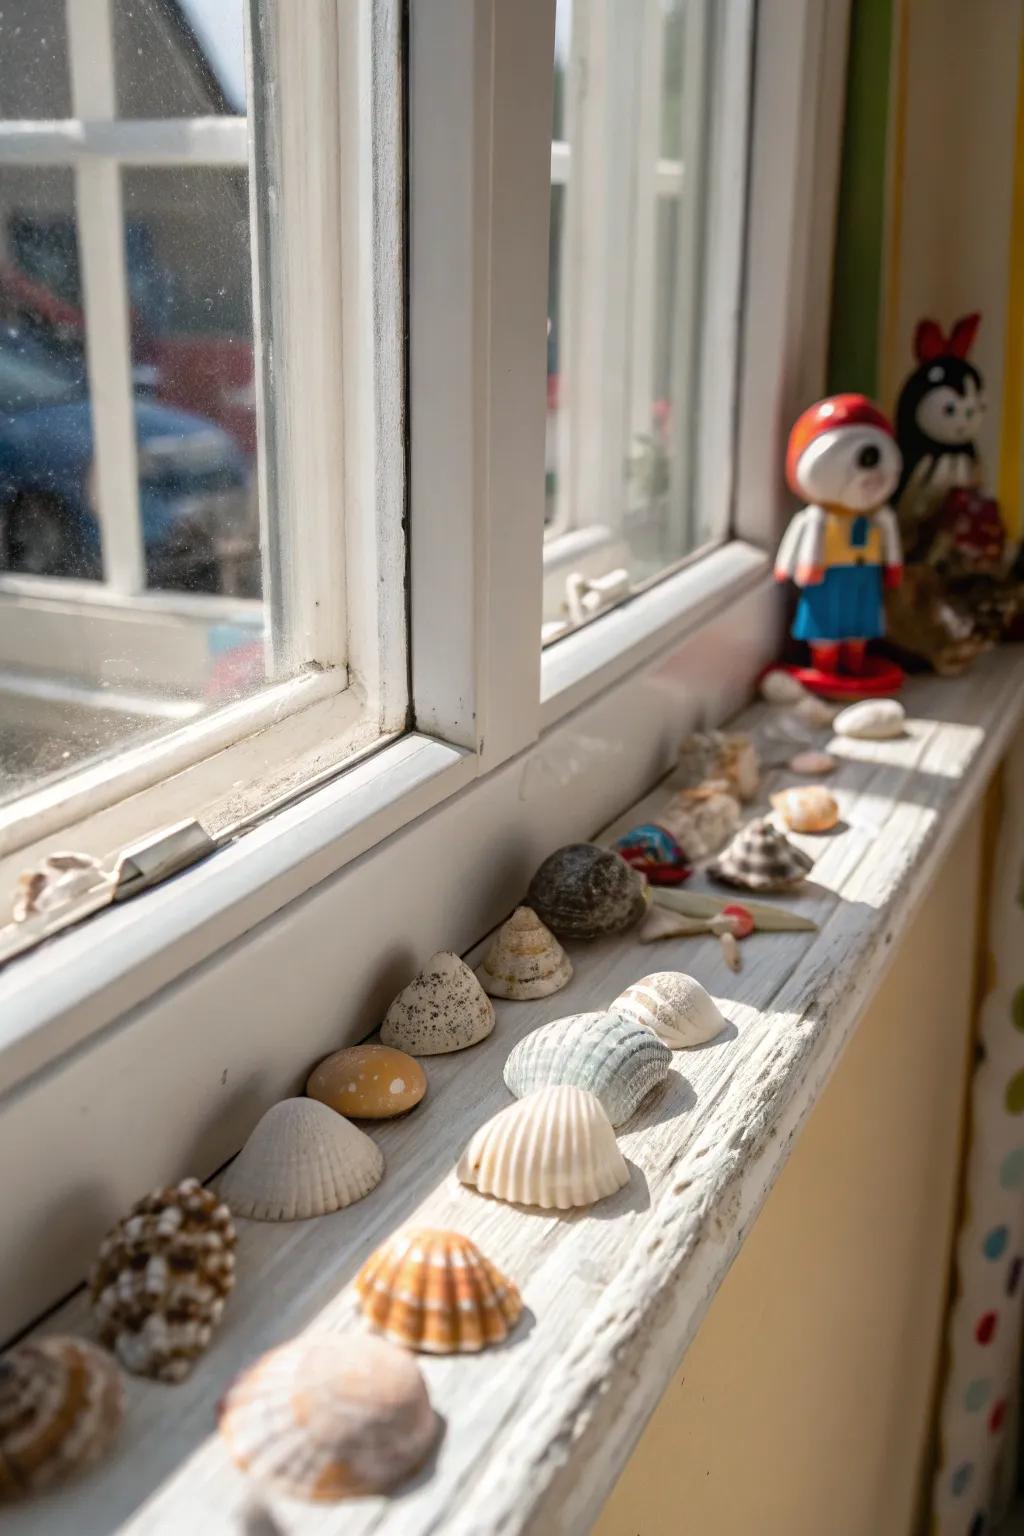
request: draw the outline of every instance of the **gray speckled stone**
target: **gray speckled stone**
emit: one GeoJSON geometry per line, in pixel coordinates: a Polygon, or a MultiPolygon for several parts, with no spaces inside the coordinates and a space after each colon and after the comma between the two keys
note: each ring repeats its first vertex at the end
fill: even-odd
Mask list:
{"type": "Polygon", "coordinates": [[[561,937],[591,939],[623,931],[638,921],[647,909],[650,894],[643,877],[615,852],[590,844],[573,844],[555,851],[542,863],[530,883],[526,902],[552,931],[561,937]]]}

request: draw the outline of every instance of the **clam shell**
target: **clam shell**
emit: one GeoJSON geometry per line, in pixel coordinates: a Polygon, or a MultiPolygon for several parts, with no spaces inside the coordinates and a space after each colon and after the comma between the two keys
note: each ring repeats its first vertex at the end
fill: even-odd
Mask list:
{"type": "Polygon", "coordinates": [[[771,795],[771,803],[785,825],[791,830],[802,833],[825,832],[835,827],[839,819],[839,808],[836,799],[829,791],[818,785],[810,785],[788,788],[771,795]]]}
{"type": "Polygon", "coordinates": [[[373,1253],[356,1276],[355,1285],[365,1319],[393,1342],[421,1352],[443,1354],[475,1352],[504,1340],[521,1315],[524,1306],[517,1289],[490,1262],[469,1239],[454,1231],[420,1229],[396,1233],[373,1253]]]}
{"type": "Polygon", "coordinates": [[[66,1335],[22,1342],[0,1357],[0,1499],[17,1498],[68,1478],[100,1458],[112,1443],[123,1417],[124,1399],[122,1376],[112,1356],[83,1339],[66,1335]]]}
{"type": "Polygon", "coordinates": [[[628,1168],[616,1142],[613,1127],[596,1096],[576,1087],[563,1085],[539,1089],[495,1115],[475,1133],[461,1157],[457,1169],[458,1178],[482,1192],[513,1203],[562,1210],[589,1205],[615,1192],[629,1181],[628,1168]]]}
{"type": "Polygon", "coordinates": [[[476,1044],[492,1032],[495,1020],[493,1007],[472,970],[454,953],[442,951],[434,955],[420,973],[401,991],[388,1008],[380,1033],[382,1043],[419,1056],[454,1052],[476,1044]]]}
{"type": "Polygon", "coordinates": [[[328,1501],[389,1491],[422,1466],[438,1439],[441,1425],[430,1403],[423,1377],[413,1358],[393,1345],[366,1335],[306,1334],[262,1356],[232,1384],[221,1403],[219,1426],[234,1462],[256,1480],[282,1493],[309,1500],[328,1501]]]}
{"type": "Polygon", "coordinates": [[[623,931],[639,921],[649,903],[649,890],[642,876],[613,851],[586,843],[569,845],[557,850],[545,859],[533,877],[527,895],[527,903],[550,929],[561,937],[589,939],[623,931]]]}
{"type": "Polygon", "coordinates": [[[327,1106],[309,1098],[291,1098],[273,1105],[257,1124],[240,1153],[219,1180],[219,1193],[236,1215],[262,1220],[289,1220],[313,1217],[339,1210],[366,1196],[379,1183],[384,1171],[384,1156],[369,1136],[327,1106]]]}
{"type": "Polygon", "coordinates": [[[860,739],[886,739],[900,736],[904,732],[906,716],[905,708],[896,699],[867,699],[843,709],[833,720],[833,728],[837,734],[860,739]]]}
{"type": "Polygon", "coordinates": [[[683,972],[665,971],[649,974],[627,988],[611,1005],[611,1011],[653,1032],[671,1049],[680,1049],[702,1045],[714,1038],[727,1026],[727,1022],[706,990],[696,979],[683,972]]]}
{"type": "Polygon", "coordinates": [[[791,843],[786,836],[763,817],[749,823],[740,830],[715,862],[709,866],[709,873],[724,883],[754,890],[783,890],[799,883],[813,866],[813,859],[791,843]]]}
{"type": "Polygon", "coordinates": [[[557,992],[568,983],[573,973],[571,962],[556,938],[529,907],[520,906],[500,928],[476,974],[485,991],[493,997],[516,1000],[539,999],[557,992]]]}
{"type": "Polygon", "coordinates": [[[798,680],[781,668],[774,668],[765,673],[759,685],[759,690],[763,699],[772,704],[797,704],[805,695],[805,690],[798,680]]]}
{"type": "Polygon", "coordinates": [[[327,1057],[314,1068],[307,1081],[306,1094],[346,1117],[360,1119],[388,1119],[406,1112],[422,1101],[427,1089],[427,1081],[423,1069],[414,1058],[391,1047],[377,1044],[365,1044],[341,1049],[327,1057]]]}
{"type": "Polygon", "coordinates": [[[649,1031],[610,1012],[578,1014],[543,1026],[524,1037],[506,1059],[503,1075],[507,1088],[520,1099],[538,1089],[563,1084],[588,1091],[596,1096],[614,1127],[629,1120],[646,1097],[665,1080],[671,1063],[671,1051],[649,1031]]]}

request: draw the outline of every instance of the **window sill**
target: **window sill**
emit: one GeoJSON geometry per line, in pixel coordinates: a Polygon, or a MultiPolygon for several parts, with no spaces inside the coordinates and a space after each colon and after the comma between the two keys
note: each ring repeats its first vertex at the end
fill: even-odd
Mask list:
{"type": "MultiPolygon", "coordinates": [[[[204,1533],[241,1530],[253,1491],[231,1466],[213,1428],[216,1398],[232,1375],[262,1349],[311,1324],[337,1330],[358,1316],[349,1281],[371,1248],[403,1221],[458,1226],[521,1284],[532,1319],[503,1349],[474,1358],[422,1360],[434,1402],[447,1425],[436,1463],[400,1496],[344,1506],[347,1531],[502,1533],[588,1530],[686,1348],[880,977],[901,932],[1021,721],[1024,690],[1019,651],[986,656],[964,681],[917,680],[907,685],[908,733],[896,742],[836,742],[843,829],[831,837],[803,840],[817,858],[807,891],[784,899],[819,922],[816,934],[756,935],[746,942],[740,976],[725,971],[715,940],[686,940],[685,956],[623,939],[572,948],[576,974],[566,991],[539,1004],[498,1004],[498,1026],[489,1040],[465,1054],[428,1059],[429,1096],[412,1116],[375,1129],[389,1169],[379,1193],[345,1212],[313,1222],[279,1226],[240,1222],[239,1287],[211,1350],[189,1381],[174,1389],[131,1379],[124,1432],[112,1458],[69,1489],[8,1516],[13,1536],[91,1530],[174,1536],[201,1515],[204,1533]],[[620,1136],[632,1180],[619,1194],[569,1218],[527,1213],[478,1196],[455,1183],[451,1168],[473,1129],[509,1101],[499,1075],[506,1053],[522,1035],[553,1016],[603,1004],[641,973],[683,962],[709,987],[737,1029],[703,1049],[676,1054],[665,1091],[620,1136]]],[[[266,1519],[295,1536],[336,1523],[338,1512],[270,1498],[266,1519]]],[[[47,1322],[48,1331],[88,1330],[81,1295],[47,1322]]],[[[641,820],[665,794],[665,785],[621,820],[641,820]]],[[[756,731],[766,712],[758,705],[742,722],[756,731]]]]}

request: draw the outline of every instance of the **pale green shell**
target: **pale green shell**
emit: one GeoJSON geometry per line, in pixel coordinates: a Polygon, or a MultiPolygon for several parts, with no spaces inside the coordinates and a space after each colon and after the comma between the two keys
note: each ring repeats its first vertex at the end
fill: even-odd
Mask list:
{"type": "Polygon", "coordinates": [[[573,1086],[592,1093],[598,1099],[614,1127],[628,1121],[647,1095],[665,1080],[673,1056],[665,1044],[650,1031],[611,1012],[587,1012],[556,1021],[530,1033],[513,1049],[506,1061],[503,1074],[506,1085],[519,1099],[538,1088],[559,1085],[573,1086]]]}

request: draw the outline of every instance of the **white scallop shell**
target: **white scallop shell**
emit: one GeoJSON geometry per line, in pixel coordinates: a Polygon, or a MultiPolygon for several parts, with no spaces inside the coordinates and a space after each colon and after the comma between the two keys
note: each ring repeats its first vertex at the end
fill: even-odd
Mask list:
{"type": "Polygon", "coordinates": [[[555,993],[567,984],[573,973],[571,962],[557,939],[528,906],[520,906],[500,928],[476,974],[484,989],[490,996],[516,1000],[538,999],[555,993]]]}
{"type": "Polygon", "coordinates": [[[384,1171],[384,1156],[371,1138],[325,1104],[308,1098],[290,1098],[273,1105],[257,1124],[240,1153],[218,1181],[218,1192],[234,1215],[263,1220],[293,1220],[323,1215],[345,1207],[364,1197],[379,1183],[384,1171]]]}
{"type": "Polygon", "coordinates": [[[767,702],[775,704],[796,704],[805,697],[805,690],[798,680],[781,668],[774,668],[765,674],[761,681],[759,690],[761,695],[767,702]]]}
{"type": "Polygon", "coordinates": [[[727,1022],[706,989],[694,978],[685,973],[666,971],[647,975],[626,989],[611,1005],[612,1011],[652,1031],[670,1048],[679,1049],[701,1045],[714,1038],[727,1026],[727,1022]]]}
{"type": "Polygon", "coordinates": [[[646,1029],[611,1012],[579,1014],[557,1020],[526,1035],[507,1057],[503,1074],[506,1085],[519,1099],[542,1087],[565,1083],[595,1094],[614,1127],[629,1120],[646,1097],[665,1080],[671,1063],[671,1052],[646,1029]]]}
{"type": "Polygon", "coordinates": [[[595,1095],[575,1087],[562,1085],[538,1089],[497,1114],[473,1135],[459,1162],[457,1172],[460,1181],[509,1202],[560,1210],[589,1205],[615,1192],[629,1181],[629,1171],[620,1151],[609,1119],[595,1095]]]}
{"type": "Polygon", "coordinates": [[[906,715],[904,707],[896,699],[867,699],[843,709],[834,719],[833,726],[836,733],[850,737],[866,739],[886,739],[901,736],[904,730],[906,715]]]}
{"type": "Polygon", "coordinates": [[[415,1056],[449,1053],[472,1046],[488,1036],[494,1028],[494,1009],[472,970],[454,953],[443,951],[435,954],[420,973],[401,991],[388,1008],[380,1033],[381,1043],[401,1049],[415,1056]]]}

